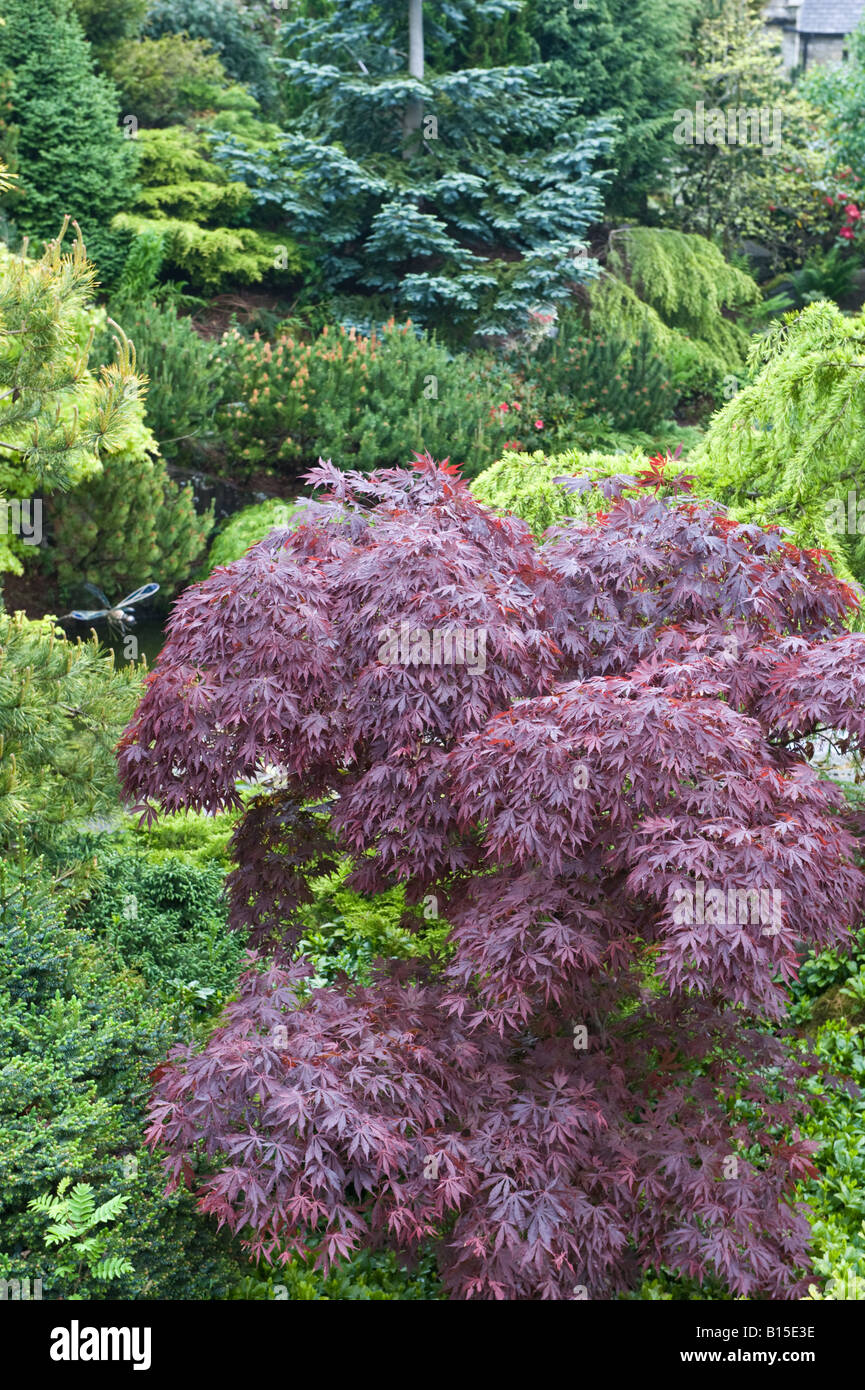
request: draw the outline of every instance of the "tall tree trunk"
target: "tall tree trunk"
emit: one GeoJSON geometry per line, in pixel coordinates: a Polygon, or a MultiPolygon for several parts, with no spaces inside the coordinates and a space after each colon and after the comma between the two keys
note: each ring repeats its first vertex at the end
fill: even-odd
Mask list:
{"type": "MultiPolygon", "coordinates": [[[[422,80],[424,76],[424,45],[422,0],[408,0],[409,52],[409,75],[422,80]]],[[[415,142],[411,137],[420,130],[423,117],[423,104],[419,101],[409,101],[406,107],[403,118],[403,132],[405,143],[402,157],[407,159],[411,158],[415,148],[415,142]]]]}

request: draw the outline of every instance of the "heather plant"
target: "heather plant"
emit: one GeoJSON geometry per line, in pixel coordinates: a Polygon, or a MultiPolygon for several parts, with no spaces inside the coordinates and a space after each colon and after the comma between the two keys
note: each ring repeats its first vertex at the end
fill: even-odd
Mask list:
{"type": "Polygon", "coordinates": [[[793,1298],[807,1291],[809,1226],[795,1194],[816,1146],[797,1131],[806,1063],[767,1028],[782,1023],[802,948],[842,948],[861,915],[863,879],[854,863],[855,825],[837,788],[807,766],[808,740],[822,728],[865,734],[865,639],[844,629],[854,596],[823,558],[689,497],[687,477],[667,480],[665,461],[607,479],[608,509],[591,523],[569,519],[538,549],[525,522],[485,510],[451,469],[424,459],[413,469],[344,474],[324,463],[308,477],[325,491],[303,524],[272,535],[178,600],[163,653],[119,752],[124,789],[142,812],[242,809],[237,784],[272,766],[282,779],[249,802],[234,833],[230,916],[254,946],[236,998],[202,1047],[174,1049],[155,1086],[149,1141],[165,1150],[170,1188],[190,1184],[201,1208],[243,1235],[252,1257],[278,1261],[312,1251],[324,1270],[373,1240],[411,1251],[431,1238],[446,1289],[460,1298],[607,1297],[632,1290],[656,1267],[748,1297],[793,1298]],[[309,964],[295,954],[313,881],[334,870],[336,853],[353,864],[346,886],[369,897],[402,883],[406,901],[448,929],[436,957],[384,962],[369,985],[344,980],[308,991],[309,964]]]}

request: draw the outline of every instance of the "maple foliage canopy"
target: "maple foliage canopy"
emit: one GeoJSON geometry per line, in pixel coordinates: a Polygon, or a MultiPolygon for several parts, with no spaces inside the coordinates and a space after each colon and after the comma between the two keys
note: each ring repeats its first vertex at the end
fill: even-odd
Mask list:
{"type": "Polygon", "coordinates": [[[865,733],[865,638],[843,626],[856,595],[832,575],[825,558],[694,501],[627,478],[609,480],[610,510],[593,524],[565,524],[537,545],[523,522],[486,511],[449,467],[423,457],[413,468],[347,475],[324,463],[308,476],[323,493],[292,529],[279,530],[181,596],[170,619],[168,639],[119,752],[126,793],[142,811],[242,807],[235,783],[275,767],[283,781],[249,800],[234,837],[230,919],[254,944],[237,997],[202,1050],[177,1050],[156,1078],[150,1141],[165,1151],[170,1183],[194,1185],[202,1208],[244,1235],[252,1255],[272,1258],[314,1245],[324,1265],[373,1240],[409,1250],[431,1237],[448,1287],[457,1298],[605,1298],[633,1288],[650,1266],[722,1281],[736,1294],[794,1298],[806,1289],[808,1225],[792,1194],[814,1150],[794,1128],[804,1063],[767,1024],[780,1021],[802,949],[843,944],[861,914],[863,883],[842,795],[807,765],[808,742],[819,729],[865,733]],[[450,929],[440,958],[382,962],[374,982],[309,990],[295,948],[311,879],[348,857],[351,887],[370,895],[402,882],[408,904],[431,904],[450,929]],[[484,632],[484,661],[442,661],[382,648],[382,633],[484,632]],[[713,890],[752,912],[703,910],[713,890]]]}

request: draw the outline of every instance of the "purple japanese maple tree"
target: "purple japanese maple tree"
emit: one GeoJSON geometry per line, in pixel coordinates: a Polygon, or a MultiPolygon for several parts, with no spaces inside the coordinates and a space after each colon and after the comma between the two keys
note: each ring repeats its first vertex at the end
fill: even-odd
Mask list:
{"type": "Polygon", "coordinates": [[[283,783],[252,798],[235,834],[230,916],[254,944],[238,996],[202,1051],[180,1050],[158,1071],[149,1139],[165,1151],[170,1183],[194,1185],[202,1209],[243,1234],[252,1255],[276,1258],[314,1246],[325,1265],[372,1241],[407,1249],[434,1238],[444,1278],[456,1298],[613,1297],[658,1265],[753,1296],[796,1297],[806,1285],[808,1226],[793,1194],[814,1149],[795,1130],[804,1063],[775,1031],[802,949],[843,944],[861,912],[863,885],[842,797],[806,764],[807,741],[820,729],[865,734],[865,640],[843,626],[856,595],[832,575],[826,559],[664,488],[664,470],[609,482],[610,512],[558,528],[538,546],[521,520],[489,513],[448,466],[422,459],[412,468],[357,476],[323,464],[309,476],[324,492],[296,528],[278,531],[180,597],[166,644],[120,752],[125,791],[143,811],[240,807],[236,781],[276,767],[283,783]],[[374,983],[309,990],[294,950],[311,879],[348,856],[353,888],[371,895],[397,883],[450,925],[442,958],[382,963],[374,983]]]}

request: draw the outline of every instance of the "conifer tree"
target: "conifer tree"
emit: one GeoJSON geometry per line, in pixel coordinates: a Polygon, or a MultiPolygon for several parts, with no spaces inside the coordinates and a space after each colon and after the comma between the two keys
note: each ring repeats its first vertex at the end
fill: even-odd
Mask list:
{"type": "Polygon", "coordinates": [[[323,16],[291,19],[282,29],[288,101],[298,116],[273,153],[227,138],[217,153],[235,177],[254,188],[260,205],[280,212],[293,239],[313,250],[321,278],[315,292],[332,294],[342,317],[376,315],[386,319],[392,312],[450,332],[504,333],[538,301],[565,298],[573,285],[591,276],[592,263],[579,255],[587,226],[601,214],[602,162],[610,145],[605,124],[580,125],[576,103],[551,91],[537,65],[447,70],[451,49],[470,21],[485,25],[521,8],[518,0],[456,0],[433,23],[414,0],[384,0],[372,10],[366,0],[325,5],[323,16]]]}
{"type": "Polygon", "coordinates": [[[99,456],[127,440],[141,414],[144,383],[136,371],[134,349],[118,331],[118,356],[95,376],[88,369],[89,341],[85,327],[94,286],[94,270],[87,260],[80,233],[71,244],[64,245],[65,223],[60,234],[37,260],[0,250],[0,499],[6,523],[0,533],[0,570],[21,571],[22,541],[9,524],[8,503],[31,502],[56,489],[65,488],[99,466],[99,456]]]}
{"type": "Polygon", "coordinates": [[[780,524],[789,529],[798,544],[830,551],[837,573],[865,582],[865,314],[846,316],[833,304],[821,301],[776,323],[768,334],[755,340],[749,357],[749,372],[734,380],[738,390],[712,420],[706,436],[687,464],[697,470],[699,490],[730,506],[736,518],[760,524],[780,524]]]}
{"type": "Polygon", "coordinates": [[[666,167],[672,153],[673,110],[690,100],[693,80],[687,58],[690,24],[698,5],[692,0],[598,0],[572,5],[555,0],[529,0],[526,24],[560,94],[579,100],[580,111],[588,117],[613,116],[618,123],[612,159],[617,169],[607,200],[616,215],[645,217],[648,196],[666,184],[666,167]]]}
{"type": "Polygon", "coordinates": [[[4,195],[19,231],[40,242],[56,236],[65,215],[79,220],[89,253],[104,280],[112,279],[122,265],[128,238],[111,230],[112,217],[130,203],[134,180],[134,142],[124,138],[116,92],[109,79],[95,73],[93,56],[67,0],[6,0],[0,32],[0,73],[7,72],[10,80],[6,148],[20,174],[15,193],[4,195]]]}
{"type": "Polygon", "coordinates": [[[97,641],[68,642],[51,618],[31,622],[21,613],[10,615],[0,609],[0,854],[49,853],[61,837],[71,816],[82,817],[116,805],[116,776],[113,750],[124,721],[130,713],[140,686],[141,670],[128,663],[115,672],[112,653],[99,648],[97,641]]]}

